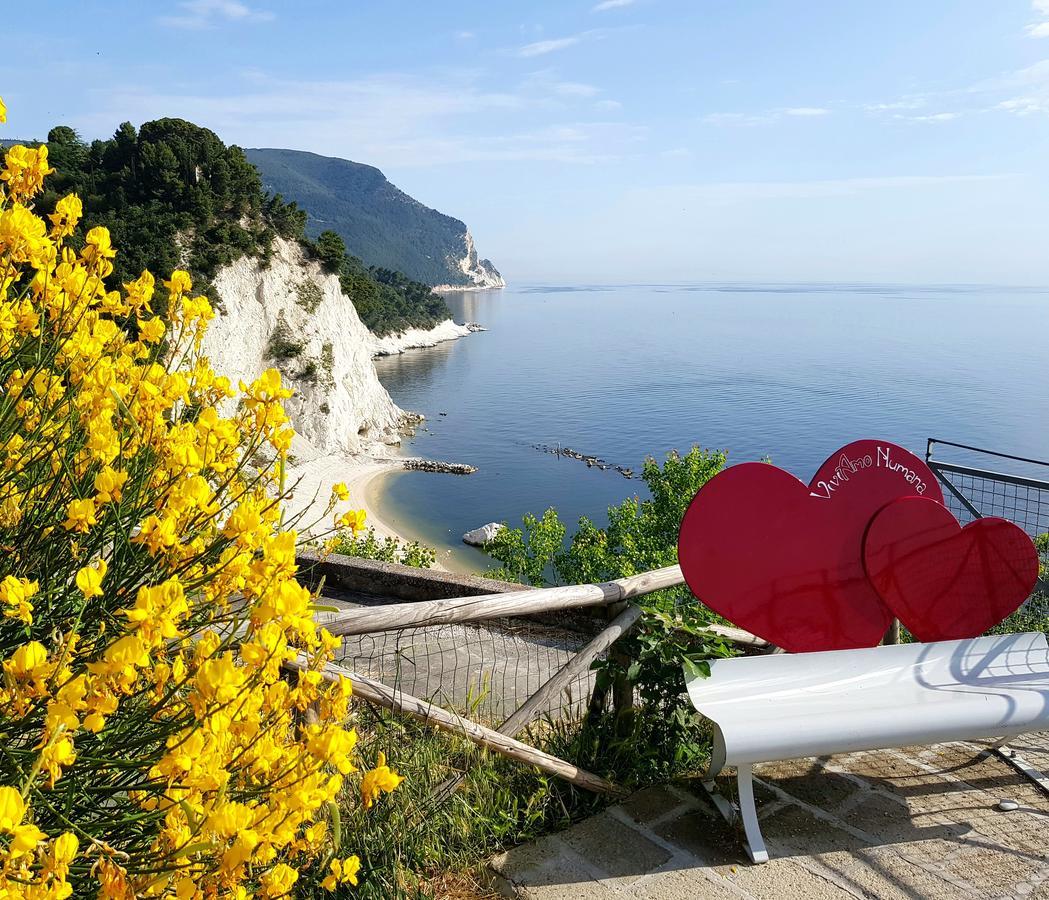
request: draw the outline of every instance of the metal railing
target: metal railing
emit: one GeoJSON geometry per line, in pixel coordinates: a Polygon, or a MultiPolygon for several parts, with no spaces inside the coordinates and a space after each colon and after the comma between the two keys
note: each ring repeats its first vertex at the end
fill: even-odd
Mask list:
{"type": "MultiPolygon", "coordinates": [[[[1038,545],[1044,573],[1049,567],[1049,505],[1049,461],[991,450],[961,443],[929,438],[927,444],[926,461],[943,487],[945,503],[955,514],[963,525],[978,518],[989,516],[1005,518],[1023,529],[1038,545]]],[[[1049,586],[1043,574],[1036,592],[1049,595],[1049,586]]]]}

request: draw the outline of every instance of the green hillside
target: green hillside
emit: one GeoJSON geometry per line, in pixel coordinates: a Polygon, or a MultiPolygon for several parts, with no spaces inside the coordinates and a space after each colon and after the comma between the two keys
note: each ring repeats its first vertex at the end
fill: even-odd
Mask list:
{"type": "Polygon", "coordinates": [[[238,147],[225,145],[213,132],[181,119],[167,118],[144,123],[139,130],[124,122],[111,139],[84,143],[72,128],[61,126],[51,129],[48,138],[49,157],[56,171],[48,180],[37,207],[46,214],[63,195],[75,191],[82,199],[86,212],[73,244],[93,225],[106,225],[119,252],[115,260],[114,283],[130,280],[146,268],[163,278],[175,268],[186,268],[202,288],[219,267],[243,255],[265,255],[277,233],[292,239],[302,235],[306,215],[294,205],[265,197],[259,175],[238,147]]]}
{"type": "Polygon", "coordinates": [[[108,227],[118,250],[111,285],[132,280],[145,268],[162,278],[176,268],[188,269],[197,288],[216,298],[209,281],[220,267],[244,255],[266,259],[276,235],[301,242],[312,256],[323,259],[328,270],[339,274],[344,292],[353,301],[363,322],[379,336],[413,327],[428,328],[451,316],[443,299],[424,284],[383,268],[370,269],[329,241],[319,246],[306,237],[307,216],[296,204],[265,193],[260,176],[239,147],[225,145],[214,132],[181,119],[167,118],[144,123],[139,129],[124,122],[111,139],[84,142],[73,129],[60,125],[48,134],[49,159],[56,168],[37,204],[38,212],[50,213],[59,197],[74,191],[83,199],[86,215],[69,243],[79,247],[87,230],[98,224],[108,227]]]}
{"type": "MultiPolygon", "coordinates": [[[[349,252],[371,266],[403,272],[410,278],[432,285],[445,284],[469,285],[475,282],[455,264],[468,253],[466,224],[423,205],[392,185],[377,168],[347,160],[321,156],[313,153],[281,149],[249,149],[244,152],[261,174],[266,191],[292,199],[309,213],[307,231],[312,237],[329,228],[340,235],[349,252]]],[[[478,260],[478,272],[490,271],[497,280],[499,274],[487,260],[478,260]]]]}

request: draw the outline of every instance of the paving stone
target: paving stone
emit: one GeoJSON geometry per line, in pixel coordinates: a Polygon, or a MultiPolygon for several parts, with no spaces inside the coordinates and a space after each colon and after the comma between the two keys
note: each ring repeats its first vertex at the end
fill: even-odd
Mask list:
{"type": "Polygon", "coordinates": [[[1017,736],[1009,740],[1008,746],[1017,750],[1022,757],[1031,765],[1041,772],[1049,775],[1049,741],[1044,733],[1017,736]]]}
{"type": "Polygon", "coordinates": [[[1038,862],[1049,862],[1049,817],[1037,815],[1025,815],[1021,809],[1013,812],[1003,812],[993,808],[984,816],[974,821],[972,830],[959,839],[964,845],[987,848],[996,851],[1004,849],[1038,862]]]}
{"type": "Polygon", "coordinates": [[[962,849],[961,845],[955,840],[934,838],[929,840],[903,843],[894,845],[895,850],[901,857],[919,864],[927,866],[942,867],[945,862],[962,849]]]}
{"type": "Polygon", "coordinates": [[[942,864],[946,871],[970,885],[986,896],[997,897],[1011,893],[1015,895],[1022,893],[1022,886],[1042,870],[1043,864],[1008,852],[987,852],[969,847],[951,857],[942,864]]]}
{"type": "Polygon", "coordinates": [[[740,832],[720,818],[715,819],[703,813],[692,811],[678,816],[657,826],[654,831],[658,836],[709,865],[719,865],[747,862],[748,858],[742,846],[740,832]]]}
{"type": "Polygon", "coordinates": [[[522,881],[527,882],[531,872],[553,858],[559,858],[564,855],[563,849],[554,836],[547,836],[530,843],[521,845],[494,857],[489,862],[489,867],[498,874],[512,881],[522,881]]]}
{"type": "Polygon", "coordinates": [[[611,900],[621,896],[610,888],[592,879],[563,859],[553,859],[532,872],[526,884],[517,884],[517,896],[525,900],[565,900],[570,897],[574,900],[611,900]]]}
{"type": "Polygon", "coordinates": [[[788,764],[763,764],[754,770],[756,777],[802,801],[832,813],[855,798],[857,787],[855,782],[829,770],[814,761],[792,761],[788,764]]]}
{"type": "Polygon", "coordinates": [[[818,869],[825,869],[836,882],[849,889],[880,900],[912,900],[916,898],[955,897],[958,893],[958,887],[943,877],[901,857],[895,848],[875,847],[851,852],[843,851],[818,854],[811,857],[811,864],[818,869]]]}
{"type": "MultiPolygon", "coordinates": [[[[759,808],[779,802],[780,796],[759,779],[753,782],[754,793],[756,803],[759,808]]],[[[719,793],[734,802],[737,798],[737,784],[735,773],[719,775],[715,780],[719,793]]],[[[687,789],[697,797],[707,795],[700,779],[685,782],[687,789]]]]}
{"type": "Polygon", "coordinates": [[[930,778],[929,773],[916,762],[907,759],[903,753],[898,756],[894,751],[878,750],[835,756],[828,759],[824,764],[828,769],[865,780],[873,787],[878,787],[893,793],[906,796],[914,784],[925,784],[930,778]]]}
{"type": "Polygon", "coordinates": [[[635,793],[622,803],[621,808],[634,821],[646,825],[676,810],[685,808],[685,802],[667,787],[662,785],[658,785],[641,790],[635,793]]]}
{"type": "Polygon", "coordinates": [[[691,869],[679,869],[660,873],[636,884],[630,896],[645,900],[740,900],[740,892],[728,884],[726,879],[719,875],[708,878],[701,873],[691,869]]]}
{"type": "Polygon", "coordinates": [[[771,854],[777,857],[843,850],[854,850],[868,846],[867,842],[796,805],[787,805],[760,819],[761,829],[771,854]]]}
{"type": "MultiPolygon", "coordinates": [[[[819,772],[820,761],[761,767],[757,775],[779,786],[793,781],[797,792],[783,788],[793,800],[780,800],[757,784],[762,828],[772,860],[756,867],[745,858],[739,829],[714,815],[700,784],[689,785],[695,806],[657,789],[639,793],[612,814],[607,812],[560,835],[510,852],[517,864],[501,868],[520,873],[529,893],[520,896],[540,900],[619,897],[640,900],[700,900],[730,896],[774,900],[870,897],[887,900],[977,900],[981,898],[1049,898],[1049,813],[1042,811],[1045,800],[1006,814],[994,808],[999,796],[1024,798],[1022,791],[996,789],[1014,777],[1011,769],[997,757],[981,757],[965,744],[913,751],[943,769],[928,772],[917,757],[884,752],[841,755],[825,762],[828,772],[819,772]],[[809,807],[838,810],[826,817],[814,814],[809,807]],[[845,825],[863,832],[870,840],[854,835],[845,825]],[[616,817],[629,817],[636,829],[616,817]],[[645,822],[656,823],[646,836],[645,822]]],[[[733,796],[732,778],[723,780],[726,795],[733,796]]]]}
{"type": "Polygon", "coordinates": [[[924,827],[945,827],[962,836],[974,830],[989,836],[1007,836],[1016,832],[1033,832],[1049,839],[1049,822],[1037,807],[1028,806],[1027,802],[1031,799],[1026,791],[1015,789],[1005,789],[998,793],[968,788],[963,783],[949,783],[946,789],[912,793],[907,799],[912,819],[924,827]],[[1020,805],[1020,809],[1010,812],[999,810],[997,804],[1002,798],[1015,799],[1020,805]]]}
{"type": "Polygon", "coordinates": [[[937,769],[937,774],[950,781],[961,781],[978,790],[986,792],[996,800],[1003,796],[1011,796],[1023,805],[1028,805],[1049,813],[1049,799],[1032,783],[997,755],[984,752],[973,746],[952,744],[928,748],[922,755],[922,761],[937,769]]]}
{"type": "MultiPolygon", "coordinates": [[[[828,878],[814,874],[793,861],[780,859],[765,864],[724,868],[719,867],[716,871],[729,882],[754,897],[771,900],[822,900],[829,898],[840,900],[847,895],[841,887],[828,878]]],[[[698,889],[694,897],[700,898],[704,895],[698,889]]]]}
{"type": "Polygon", "coordinates": [[[634,876],[638,877],[657,868],[670,860],[671,854],[665,849],[605,812],[595,816],[561,834],[560,839],[586,859],[592,866],[612,877],[634,876]]]}
{"type": "Polygon", "coordinates": [[[972,829],[969,824],[957,824],[956,817],[949,822],[933,821],[921,813],[915,814],[906,798],[890,796],[879,792],[869,792],[856,804],[840,815],[842,821],[870,835],[879,843],[893,843],[943,838],[959,837],[972,829]]]}
{"type": "Polygon", "coordinates": [[[754,764],[754,774],[766,780],[803,777],[816,774],[824,770],[824,762],[822,758],[803,758],[759,763],[754,764]]]}

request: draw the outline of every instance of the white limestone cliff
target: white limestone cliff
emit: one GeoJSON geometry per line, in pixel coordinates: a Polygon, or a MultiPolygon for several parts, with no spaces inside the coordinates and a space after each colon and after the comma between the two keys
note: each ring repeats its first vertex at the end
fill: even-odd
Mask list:
{"type": "Polygon", "coordinates": [[[437,291],[478,290],[505,287],[505,281],[490,260],[479,259],[471,233],[467,229],[463,237],[464,243],[465,255],[459,259],[449,256],[446,261],[450,268],[459,270],[468,280],[467,285],[437,285],[433,289],[437,291]]]}
{"type": "Polygon", "coordinates": [[[287,385],[297,393],[284,404],[298,433],[316,450],[325,453],[389,455],[388,445],[400,442],[399,428],[404,415],[378,380],[372,361],[374,337],[361,321],[351,301],[342,294],[337,276],[325,273],[317,262],[307,260],[298,245],[277,237],[269,263],[245,256],[220,270],[212,281],[221,299],[221,309],[211,323],[202,347],[215,369],[235,381],[250,381],[271,366],[281,370],[287,385]]]}
{"type": "Polygon", "coordinates": [[[479,326],[468,324],[458,324],[449,318],[429,329],[410,328],[402,332],[379,337],[372,334],[371,341],[371,351],[373,356],[385,356],[396,355],[411,349],[434,347],[436,344],[466,336],[474,331],[479,330],[479,326]]]}

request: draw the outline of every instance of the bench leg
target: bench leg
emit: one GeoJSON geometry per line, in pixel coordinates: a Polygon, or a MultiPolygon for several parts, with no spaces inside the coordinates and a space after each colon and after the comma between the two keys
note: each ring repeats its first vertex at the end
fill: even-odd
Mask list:
{"type": "Polygon", "coordinates": [[[737,765],[737,779],[740,814],[743,824],[747,842],[746,849],[751,859],[755,864],[767,862],[769,858],[759,827],[753,790],[752,773],[751,765],[747,764],[737,765]]]}

